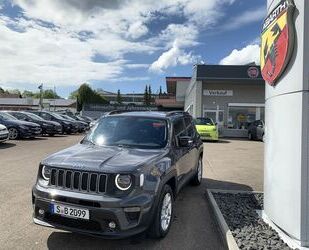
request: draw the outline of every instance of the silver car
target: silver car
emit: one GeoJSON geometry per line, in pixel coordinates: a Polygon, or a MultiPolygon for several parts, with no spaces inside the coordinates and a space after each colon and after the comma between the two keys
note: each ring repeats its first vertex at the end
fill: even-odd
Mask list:
{"type": "Polygon", "coordinates": [[[4,141],[8,140],[9,136],[9,133],[6,127],[5,126],[0,124],[0,143],[2,142],[6,142],[4,141]]]}

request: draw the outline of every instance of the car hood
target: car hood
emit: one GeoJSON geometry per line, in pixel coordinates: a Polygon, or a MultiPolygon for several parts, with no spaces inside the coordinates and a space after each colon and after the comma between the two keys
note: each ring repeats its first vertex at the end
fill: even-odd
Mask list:
{"type": "Polygon", "coordinates": [[[4,122],[7,124],[12,125],[10,126],[15,125],[21,125],[29,127],[41,127],[38,124],[30,122],[18,120],[5,120],[4,122]]]}
{"type": "Polygon", "coordinates": [[[42,161],[42,164],[64,168],[81,170],[105,172],[117,172],[119,171],[124,172],[128,171],[129,172],[145,164],[151,164],[155,160],[161,157],[167,153],[166,149],[151,150],[115,147],[114,146],[106,147],[102,147],[89,144],[78,144],[51,155],[42,161]]]}
{"type": "Polygon", "coordinates": [[[196,125],[196,128],[198,132],[207,131],[212,131],[217,128],[216,127],[215,125],[214,125],[196,125]]]}

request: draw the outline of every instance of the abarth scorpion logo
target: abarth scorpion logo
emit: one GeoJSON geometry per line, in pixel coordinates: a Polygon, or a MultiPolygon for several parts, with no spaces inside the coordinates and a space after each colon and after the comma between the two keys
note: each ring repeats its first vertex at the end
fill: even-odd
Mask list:
{"type": "Polygon", "coordinates": [[[263,24],[261,42],[261,49],[260,53],[261,67],[262,76],[267,83],[274,86],[279,78],[285,70],[288,63],[292,54],[294,43],[294,35],[293,14],[295,7],[293,0],[283,0],[275,7],[265,19],[263,24]]]}

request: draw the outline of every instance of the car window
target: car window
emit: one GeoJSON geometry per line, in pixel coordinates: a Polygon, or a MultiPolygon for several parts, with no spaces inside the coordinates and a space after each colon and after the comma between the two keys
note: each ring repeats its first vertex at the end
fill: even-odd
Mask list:
{"type": "Polygon", "coordinates": [[[192,121],[191,117],[185,117],[184,120],[185,120],[186,130],[187,135],[193,138],[195,136],[195,132],[194,125],[192,121]]]}
{"type": "Polygon", "coordinates": [[[174,136],[177,137],[186,135],[184,120],[182,118],[180,119],[175,120],[173,124],[174,132],[174,136]]]}
{"type": "Polygon", "coordinates": [[[45,113],[41,113],[40,116],[46,120],[50,120],[51,118],[51,116],[49,114],[45,113]]]}
{"type": "Polygon", "coordinates": [[[210,118],[198,118],[194,119],[195,126],[196,125],[215,125],[212,119],[210,118]]]}
{"type": "Polygon", "coordinates": [[[16,120],[18,119],[13,116],[7,113],[3,112],[0,113],[0,118],[3,120],[16,120]]]}

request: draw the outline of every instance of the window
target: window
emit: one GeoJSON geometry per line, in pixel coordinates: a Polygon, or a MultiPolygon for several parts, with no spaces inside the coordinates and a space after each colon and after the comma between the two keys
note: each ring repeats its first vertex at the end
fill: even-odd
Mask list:
{"type": "Polygon", "coordinates": [[[187,135],[193,138],[195,136],[195,132],[194,125],[192,121],[191,117],[186,117],[184,118],[185,122],[185,123],[187,135]]]}
{"type": "Polygon", "coordinates": [[[179,119],[175,121],[173,126],[174,128],[174,135],[177,137],[185,135],[185,130],[184,123],[183,119],[179,119]]]}
{"type": "Polygon", "coordinates": [[[167,142],[168,133],[167,132],[167,123],[164,119],[150,118],[145,117],[123,116],[109,116],[101,119],[97,126],[91,132],[84,141],[87,142],[87,141],[99,146],[118,146],[122,147],[143,148],[162,148],[166,146],[167,142]]]}

